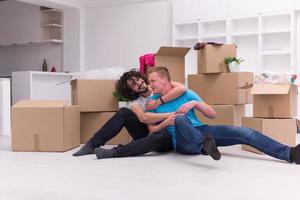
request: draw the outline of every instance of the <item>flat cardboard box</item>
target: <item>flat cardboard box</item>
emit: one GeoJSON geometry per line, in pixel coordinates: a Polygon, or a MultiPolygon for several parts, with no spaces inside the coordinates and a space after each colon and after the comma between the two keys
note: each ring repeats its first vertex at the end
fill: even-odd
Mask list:
{"type": "Polygon", "coordinates": [[[213,125],[228,125],[241,126],[241,118],[245,116],[245,105],[211,105],[214,110],[215,110],[216,114],[216,118],[212,119],[205,117],[201,112],[197,110],[196,112],[196,116],[200,119],[200,121],[206,124],[213,125]]]}
{"type": "Polygon", "coordinates": [[[21,100],[12,107],[12,150],[17,151],[56,152],[65,151],[80,145],[80,110],[79,106],[68,106],[65,101],[57,100],[21,100]]]}
{"type": "MultiPolygon", "coordinates": [[[[80,139],[81,143],[85,143],[92,137],[93,137],[96,132],[116,113],[114,112],[95,112],[93,113],[81,113],[81,122],[80,139]]],[[[108,141],[106,144],[115,145],[122,144],[126,144],[130,142],[132,140],[126,129],[127,128],[123,128],[119,134],[115,137],[108,141]]]]}
{"type": "Polygon", "coordinates": [[[213,45],[207,45],[202,49],[197,52],[198,73],[198,74],[203,73],[216,73],[229,72],[228,67],[224,64],[224,59],[229,56],[234,57],[236,57],[236,48],[237,48],[235,44],[224,44],[222,45],[217,45],[219,46],[213,45]]]}
{"type": "Polygon", "coordinates": [[[283,85],[275,84],[254,84],[251,92],[253,95],[253,117],[274,118],[292,118],[297,116],[297,95],[298,93],[297,86],[289,84],[281,84],[283,85]]]}
{"type": "MultiPolygon", "coordinates": [[[[242,119],[242,126],[244,126],[258,131],[261,132],[266,135],[279,142],[289,146],[295,146],[296,142],[296,136],[297,132],[296,123],[296,119],[273,119],[261,118],[245,117],[243,118],[242,119]]],[[[252,147],[247,145],[242,145],[242,149],[248,151],[260,154],[264,154],[263,153],[252,147]]]]}
{"type": "Polygon", "coordinates": [[[158,51],[155,56],[155,66],[160,66],[167,67],[169,71],[171,76],[171,80],[174,81],[179,82],[184,84],[185,82],[185,56],[191,48],[179,47],[161,47],[158,51]]]}
{"type": "Polygon", "coordinates": [[[236,73],[228,73],[208,74],[204,74],[188,75],[188,87],[192,90],[196,92],[205,102],[211,105],[215,104],[218,105],[223,105],[244,104],[248,104],[252,103],[252,96],[250,93],[251,89],[243,88],[248,85],[252,85],[253,81],[253,73],[247,72],[240,72],[236,73]]]}
{"type": "Polygon", "coordinates": [[[115,89],[116,80],[71,80],[72,96],[72,105],[80,105],[80,112],[90,112],[111,111],[118,111],[118,102],[116,98],[112,94],[115,89]]]}

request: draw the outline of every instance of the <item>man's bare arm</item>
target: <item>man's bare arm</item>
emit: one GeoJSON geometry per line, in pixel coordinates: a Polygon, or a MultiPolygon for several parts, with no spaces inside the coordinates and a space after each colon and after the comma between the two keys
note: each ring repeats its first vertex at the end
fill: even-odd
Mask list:
{"type": "Polygon", "coordinates": [[[141,108],[141,106],[137,104],[135,104],[131,106],[131,110],[136,114],[140,122],[148,124],[152,124],[157,122],[162,121],[169,117],[172,113],[158,113],[144,112],[143,108],[141,108]]]}
{"type": "Polygon", "coordinates": [[[146,104],[146,108],[147,110],[151,110],[155,109],[159,106],[164,102],[168,102],[179,97],[185,92],[186,92],[186,88],[183,84],[176,82],[171,82],[172,88],[168,93],[162,96],[161,95],[161,99],[153,100],[149,100],[146,104]],[[162,98],[163,102],[161,100],[162,98]]]}

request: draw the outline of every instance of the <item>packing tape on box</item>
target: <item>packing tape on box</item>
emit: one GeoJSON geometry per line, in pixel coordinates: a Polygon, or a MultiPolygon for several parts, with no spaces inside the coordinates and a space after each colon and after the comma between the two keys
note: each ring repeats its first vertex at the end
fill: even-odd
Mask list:
{"type": "Polygon", "coordinates": [[[269,117],[273,118],[274,116],[274,107],[271,105],[269,105],[268,108],[268,113],[269,117]]]}
{"type": "Polygon", "coordinates": [[[40,150],[39,147],[39,135],[35,134],[34,137],[34,151],[38,152],[40,150]]]}

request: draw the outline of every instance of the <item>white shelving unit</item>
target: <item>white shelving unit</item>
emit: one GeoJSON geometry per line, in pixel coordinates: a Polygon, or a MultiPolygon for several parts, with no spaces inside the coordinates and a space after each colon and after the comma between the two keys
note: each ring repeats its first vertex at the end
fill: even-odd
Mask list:
{"type": "Polygon", "coordinates": [[[288,72],[293,72],[295,63],[294,64],[293,51],[294,26],[293,17],[293,12],[289,12],[287,13],[264,14],[260,15],[261,21],[260,25],[261,35],[261,54],[260,52],[261,60],[261,69],[265,71],[288,72]]]}
{"type": "Polygon", "coordinates": [[[199,23],[196,19],[195,21],[191,21],[180,23],[175,23],[173,26],[173,45],[175,46],[179,46],[192,47],[198,40],[199,35],[198,30],[198,23],[199,23]]]}
{"type": "Polygon", "coordinates": [[[29,71],[18,71],[16,72],[12,72],[12,103],[14,104],[20,100],[24,99],[49,100],[62,100],[71,101],[71,88],[69,82],[72,78],[72,74],[66,73],[49,72],[29,71]]]}
{"type": "Polygon", "coordinates": [[[227,20],[225,19],[214,19],[212,20],[200,20],[199,31],[199,40],[202,42],[213,42],[224,43],[226,42],[227,34],[227,20]]]}
{"type": "Polygon", "coordinates": [[[46,9],[41,8],[41,40],[44,41],[58,43],[62,43],[62,27],[63,29],[62,22],[62,11],[57,9],[52,9],[48,8],[46,9]]]}
{"type": "MultiPolygon", "coordinates": [[[[299,22],[297,29],[296,16],[297,15],[299,19],[299,11],[289,11],[291,12],[263,13],[259,13],[255,15],[247,16],[239,16],[214,19],[198,19],[198,23],[182,22],[178,26],[175,22],[175,26],[186,27],[192,26],[194,31],[189,35],[182,35],[182,30],[174,28],[174,35],[177,36],[181,34],[181,40],[185,37],[192,37],[192,42],[196,43],[197,41],[206,42],[231,43],[237,44],[237,56],[242,58],[246,61],[241,64],[244,70],[255,72],[269,71],[277,73],[288,72],[292,73],[297,72],[296,67],[297,62],[299,59],[296,54],[299,41],[296,37],[296,30],[300,27],[299,22]],[[198,28],[198,38],[195,37],[197,26],[198,28]]],[[[184,45],[183,40],[179,43],[177,38],[175,36],[174,45],[179,46],[184,45]]]]}
{"type": "Polygon", "coordinates": [[[254,72],[255,71],[260,71],[259,62],[259,16],[244,16],[240,17],[235,17],[230,19],[230,24],[229,29],[230,31],[228,43],[235,43],[238,48],[237,53],[237,57],[240,57],[244,59],[244,61],[242,64],[242,68],[245,70],[254,72]]]}

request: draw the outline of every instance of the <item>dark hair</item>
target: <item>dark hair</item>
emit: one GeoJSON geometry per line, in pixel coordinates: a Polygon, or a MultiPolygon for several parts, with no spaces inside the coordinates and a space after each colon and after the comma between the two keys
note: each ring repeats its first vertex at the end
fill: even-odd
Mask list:
{"type": "Polygon", "coordinates": [[[124,97],[131,101],[136,100],[140,95],[140,94],[132,90],[128,84],[127,85],[127,81],[131,79],[132,77],[139,78],[143,79],[146,84],[148,85],[149,83],[147,78],[140,72],[135,69],[133,69],[129,71],[124,73],[117,82],[116,85],[116,91],[124,97]]]}
{"type": "Polygon", "coordinates": [[[161,76],[166,77],[169,82],[171,81],[171,77],[169,71],[166,67],[161,66],[157,66],[152,68],[148,71],[148,75],[154,72],[156,72],[161,75],[161,76]]]}

